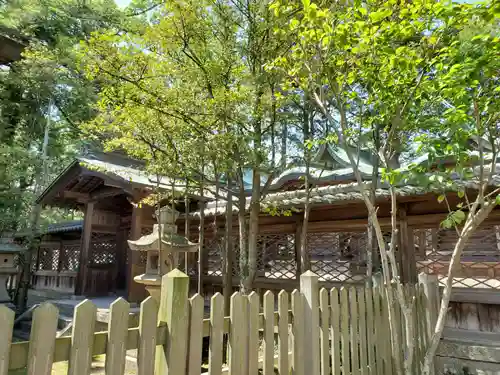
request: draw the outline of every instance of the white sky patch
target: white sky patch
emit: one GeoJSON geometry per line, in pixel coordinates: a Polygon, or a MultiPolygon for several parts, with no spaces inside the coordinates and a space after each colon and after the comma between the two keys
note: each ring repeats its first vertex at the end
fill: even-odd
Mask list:
{"type": "Polygon", "coordinates": [[[120,7],[123,8],[127,6],[128,6],[131,1],[132,0],[115,0],[116,4],[120,7]]]}

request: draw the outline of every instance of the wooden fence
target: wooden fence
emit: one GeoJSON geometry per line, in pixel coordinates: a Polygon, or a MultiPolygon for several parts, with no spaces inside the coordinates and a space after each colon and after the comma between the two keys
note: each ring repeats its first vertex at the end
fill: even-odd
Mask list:
{"type": "MultiPolygon", "coordinates": [[[[94,333],[97,309],[88,299],[76,306],[72,336],[56,338],[58,311],[52,304],[45,303],[34,311],[30,342],[11,343],[14,313],[5,307],[0,307],[0,375],[6,375],[9,370],[27,369],[27,374],[49,375],[54,362],[68,361],[68,375],[90,375],[93,356],[105,354],[105,374],[124,374],[127,350],[138,349],[137,362],[137,374],[199,375],[207,370],[210,375],[232,374],[236,375],[257,374],[261,368],[264,375],[278,374],[314,375],[367,374],[386,375],[395,374],[397,361],[391,348],[387,306],[384,293],[378,288],[334,288],[329,291],[318,288],[318,277],[309,271],[301,276],[301,289],[291,292],[282,291],[275,297],[270,291],[263,294],[262,305],[256,292],[246,296],[236,293],[231,296],[230,317],[224,317],[223,295],[217,294],[211,298],[210,319],[204,319],[204,299],[199,295],[188,298],[189,278],[177,269],[163,277],[160,306],[150,297],[141,303],[139,327],[129,329],[129,303],[119,298],[111,305],[109,331],[94,333]],[[203,341],[208,336],[208,357],[203,365],[203,341]]],[[[415,374],[419,373],[419,362],[425,350],[429,333],[429,301],[422,285],[406,289],[415,296],[415,374]]],[[[402,347],[395,350],[403,359],[405,354],[402,347]]],[[[401,319],[400,339],[404,340],[403,324],[401,319]]],[[[401,318],[401,310],[396,303],[397,319],[401,318]]]]}

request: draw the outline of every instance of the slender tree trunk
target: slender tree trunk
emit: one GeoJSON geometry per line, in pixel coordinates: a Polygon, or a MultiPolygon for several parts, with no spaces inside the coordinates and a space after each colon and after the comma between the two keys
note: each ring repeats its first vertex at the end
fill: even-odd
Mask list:
{"type": "Polygon", "coordinates": [[[257,272],[258,244],[257,245],[259,221],[260,207],[260,173],[258,169],[254,169],[252,183],[252,192],[251,201],[249,209],[250,213],[249,212],[248,248],[248,273],[243,282],[243,288],[242,292],[245,294],[249,294],[252,290],[253,286],[253,282],[256,276],[257,272]]]}
{"type": "MultiPolygon", "coordinates": [[[[186,181],[186,185],[185,206],[185,225],[184,232],[185,238],[189,240],[190,236],[190,230],[189,209],[189,198],[187,193],[188,185],[187,179],[186,181]]],[[[189,274],[189,263],[190,255],[187,251],[185,254],[184,265],[184,270],[186,274],[189,274]]]]}
{"type": "MultiPolygon", "coordinates": [[[[28,293],[31,281],[31,264],[33,255],[38,249],[38,241],[36,240],[39,224],[40,215],[42,207],[40,203],[35,203],[31,212],[30,233],[28,237],[28,249],[24,254],[24,261],[21,279],[19,285],[19,290],[17,302],[17,308],[19,312],[25,311],[27,306],[28,293]]],[[[45,129],[43,145],[42,146],[42,163],[40,172],[38,174],[35,189],[35,197],[37,197],[41,191],[47,174],[47,159],[49,136],[51,121],[51,104],[49,104],[49,113],[45,129]]]]}
{"type": "MultiPolygon", "coordinates": [[[[204,254],[204,242],[205,238],[204,233],[204,225],[205,225],[204,221],[205,213],[204,215],[205,206],[205,202],[200,200],[200,214],[199,233],[199,237],[198,241],[199,243],[198,256],[198,260],[197,264],[198,268],[198,272],[197,289],[199,294],[203,294],[203,280],[204,266],[203,262],[204,254]]],[[[201,194],[203,200],[203,191],[201,194]]]]}
{"type": "Polygon", "coordinates": [[[441,339],[448,311],[449,304],[451,297],[454,275],[460,263],[462,253],[470,237],[481,223],[486,219],[495,206],[495,202],[485,202],[477,213],[472,212],[467,219],[461,231],[457,242],[454,247],[449,265],[439,311],[435,328],[427,351],[425,355],[422,370],[422,375],[430,375],[433,369],[436,352],[441,339]]]}
{"type": "Polygon", "coordinates": [[[243,290],[244,286],[243,284],[245,279],[248,277],[248,254],[247,229],[246,204],[246,197],[244,188],[243,183],[242,175],[242,171],[240,170],[239,182],[238,205],[238,218],[239,240],[240,253],[239,254],[239,269],[240,285],[240,289],[243,290]]]}
{"type": "MultiPolygon", "coordinates": [[[[375,236],[374,224],[369,216],[368,220],[367,235],[366,260],[366,265],[367,269],[366,278],[366,283],[368,287],[373,287],[373,275],[374,261],[373,259],[376,241],[375,236]]],[[[373,166],[372,177],[372,185],[370,191],[370,201],[373,207],[376,203],[376,190],[378,182],[379,174],[379,157],[377,153],[375,153],[373,166]]],[[[374,133],[374,137],[375,150],[378,150],[380,146],[379,137],[379,129],[377,125],[375,125],[374,133]]]]}
{"type": "Polygon", "coordinates": [[[287,150],[288,132],[288,128],[286,123],[282,124],[281,145],[281,152],[280,150],[281,158],[280,168],[284,170],[286,168],[287,160],[287,150]]]}
{"type": "Polygon", "coordinates": [[[310,175],[310,166],[311,154],[310,149],[306,143],[310,140],[310,124],[312,120],[310,112],[310,107],[308,103],[308,96],[306,95],[304,99],[303,122],[303,129],[305,172],[305,178],[304,178],[306,194],[306,198],[304,208],[304,216],[301,230],[300,245],[300,253],[301,271],[302,273],[310,269],[310,261],[307,249],[307,242],[308,224],[310,213],[310,197],[311,191],[309,173],[310,175]]]}
{"type": "MultiPolygon", "coordinates": [[[[338,109],[340,114],[340,128],[336,131],[339,139],[339,143],[344,147],[353,170],[360,192],[368,210],[369,216],[374,226],[382,264],[384,287],[387,299],[388,307],[389,322],[393,347],[400,348],[400,341],[397,332],[395,317],[396,317],[394,304],[395,304],[393,292],[391,285],[391,273],[388,259],[389,257],[380,224],[378,220],[376,207],[372,205],[357,164],[352,154],[349,149],[345,136],[347,133],[347,117],[345,107],[341,104],[338,109]]],[[[316,103],[329,122],[331,122],[332,127],[336,127],[336,121],[324,106],[316,92],[313,97],[316,103]]],[[[395,356],[396,364],[396,369],[398,374],[402,374],[401,357],[398,355],[395,356]]],[[[397,214],[394,210],[393,215],[397,214]]]]}
{"type": "Polygon", "coordinates": [[[231,190],[232,186],[230,177],[227,181],[228,189],[226,208],[225,229],[225,249],[224,280],[224,302],[225,316],[229,316],[230,312],[230,300],[232,292],[232,281],[233,259],[233,238],[232,234],[233,220],[233,215],[232,194],[231,190]]]}

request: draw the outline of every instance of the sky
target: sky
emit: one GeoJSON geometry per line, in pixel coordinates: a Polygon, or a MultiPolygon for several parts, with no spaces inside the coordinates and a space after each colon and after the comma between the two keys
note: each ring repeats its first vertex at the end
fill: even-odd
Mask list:
{"type": "Polygon", "coordinates": [[[126,7],[130,2],[130,0],[115,0],[116,4],[121,7],[126,7]]]}

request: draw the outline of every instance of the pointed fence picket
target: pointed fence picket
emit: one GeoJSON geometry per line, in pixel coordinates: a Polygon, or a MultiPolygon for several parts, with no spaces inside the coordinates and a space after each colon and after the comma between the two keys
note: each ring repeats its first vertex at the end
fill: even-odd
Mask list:
{"type": "Polygon", "coordinates": [[[201,295],[197,294],[189,299],[189,316],[190,322],[189,327],[188,370],[188,375],[198,375],[201,373],[202,357],[202,331],[204,312],[204,299],[201,295]]]}
{"type": "MultiPolygon", "coordinates": [[[[290,375],[320,374],[325,375],[389,375],[397,373],[396,363],[402,363],[403,349],[391,347],[387,302],[384,286],[365,288],[345,287],[319,290],[317,276],[309,271],[301,277],[301,290],[295,290],[290,294],[283,290],[276,296],[268,290],[261,299],[256,292],[246,296],[236,292],[231,298],[230,317],[224,317],[224,297],[217,293],[211,298],[210,319],[204,319],[204,298],[198,294],[188,299],[189,277],[176,270],[163,277],[160,305],[152,297],[145,300],[140,307],[139,327],[128,328],[130,306],[124,299],[117,299],[112,305],[108,332],[94,332],[96,306],[86,299],[75,308],[72,337],[56,337],[58,310],[52,305],[47,303],[34,310],[32,330],[29,342],[11,343],[14,312],[0,305],[0,375],[7,375],[10,370],[26,369],[28,374],[50,374],[53,362],[67,361],[69,375],[90,375],[93,356],[105,354],[105,368],[107,375],[124,373],[127,350],[138,349],[137,364],[137,375],[227,375],[231,374],[252,375],[290,375]],[[202,355],[204,338],[208,338],[208,373],[203,373],[202,355]]],[[[409,300],[414,301],[414,326],[415,342],[413,367],[418,374],[429,339],[428,335],[436,312],[429,312],[430,305],[437,309],[435,285],[418,285],[404,288],[409,300]]],[[[395,308],[397,322],[404,326],[402,311],[399,305],[395,308]]],[[[406,334],[402,329],[396,332],[402,343],[406,334]]],[[[421,282],[435,282],[427,277],[422,277],[421,282]]]]}
{"type": "Polygon", "coordinates": [[[97,307],[89,300],[85,300],[76,306],[74,314],[69,364],[68,373],[70,375],[86,375],[90,373],[92,362],[92,355],[94,332],[94,328],[96,319],[97,307]]]}
{"type": "Polygon", "coordinates": [[[333,288],[330,292],[330,301],[331,319],[330,323],[331,335],[331,353],[332,373],[340,375],[341,363],[341,355],[340,357],[341,349],[340,320],[339,292],[337,288],[333,288]]]}
{"type": "Polygon", "coordinates": [[[15,315],[14,311],[10,309],[5,306],[0,306],[0,327],[2,327],[2,334],[0,337],[0,375],[7,375],[9,369],[8,364],[12,339],[12,335],[15,315]]]}
{"type": "Polygon", "coordinates": [[[44,303],[34,311],[29,343],[29,359],[27,369],[27,375],[50,375],[52,369],[53,357],[58,319],[58,310],[52,304],[44,303]]]}
{"type": "Polygon", "coordinates": [[[210,324],[209,369],[210,374],[216,375],[220,375],[222,371],[223,357],[223,343],[224,321],[224,298],[220,293],[216,293],[211,299],[210,324]]]}
{"type": "Polygon", "coordinates": [[[158,312],[158,307],[156,301],[151,297],[149,297],[142,302],[140,307],[139,330],[138,355],[137,354],[138,375],[154,375],[154,367],[155,351],[157,339],[156,334],[156,324],[158,312]]]}
{"type": "Polygon", "coordinates": [[[289,340],[289,297],[286,291],[282,290],[278,295],[278,343],[279,353],[278,372],[281,374],[287,374],[289,370],[289,350],[288,346],[289,340]]]}
{"type": "MultiPolygon", "coordinates": [[[[248,297],[249,306],[248,325],[249,329],[248,336],[248,374],[255,374],[258,372],[259,354],[259,315],[260,309],[259,296],[256,292],[252,292],[248,297]]],[[[286,313],[288,314],[288,310],[286,313]]]]}
{"type": "Polygon", "coordinates": [[[263,300],[264,321],[263,344],[263,375],[274,375],[274,303],[274,295],[271,291],[267,291],[264,295],[263,300]]]}

